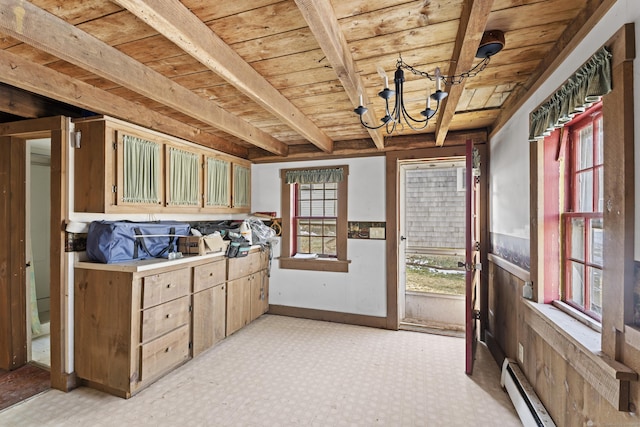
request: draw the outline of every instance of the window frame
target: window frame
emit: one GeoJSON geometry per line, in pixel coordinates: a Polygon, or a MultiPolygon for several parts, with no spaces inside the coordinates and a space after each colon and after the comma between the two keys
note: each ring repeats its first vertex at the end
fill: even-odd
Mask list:
{"type": "MultiPolygon", "coordinates": [[[[309,228],[312,228],[311,221],[317,221],[322,222],[322,235],[316,236],[322,238],[322,252],[317,253],[318,257],[323,258],[337,258],[337,252],[330,254],[326,252],[325,241],[325,237],[332,237],[337,240],[337,228],[338,218],[337,214],[338,194],[338,187],[337,183],[300,184],[296,183],[291,191],[294,193],[294,203],[292,209],[293,212],[292,217],[292,253],[301,253],[306,254],[310,252],[300,252],[299,247],[301,237],[299,231],[301,221],[309,222],[309,228]],[[315,201],[322,201],[323,207],[322,211],[326,213],[326,202],[329,200],[334,200],[336,205],[335,208],[335,216],[314,216],[311,207],[311,212],[306,216],[301,214],[300,210],[302,201],[308,201],[312,207],[315,201]],[[314,198],[314,191],[321,190],[318,188],[309,188],[309,199],[301,199],[301,192],[305,190],[300,186],[304,185],[315,186],[322,186],[323,198],[314,198]],[[325,235],[325,221],[333,222],[334,236],[325,235]],[[325,187],[330,184],[334,184],[335,188],[335,198],[331,199],[327,198],[327,191],[330,190],[325,187]]],[[[309,246],[311,246],[311,236],[308,236],[309,246]]]]}
{"type": "Polygon", "coordinates": [[[569,137],[566,156],[570,159],[566,166],[566,184],[558,181],[558,187],[565,187],[565,192],[568,196],[567,209],[560,212],[561,220],[561,238],[563,243],[561,272],[562,276],[562,283],[559,300],[600,323],[602,319],[602,314],[592,310],[591,305],[592,300],[590,271],[594,269],[599,270],[602,282],[604,276],[603,261],[599,266],[591,258],[591,224],[595,219],[603,221],[603,213],[599,201],[603,199],[604,188],[600,188],[600,183],[597,172],[604,169],[604,137],[601,131],[603,124],[602,101],[599,101],[575,118],[565,126],[565,131],[569,137]],[[581,219],[585,222],[582,234],[583,249],[581,258],[574,256],[571,221],[575,219],[581,219]],[[590,192],[591,201],[589,210],[580,211],[578,207],[584,205],[581,200],[579,177],[590,172],[592,176],[590,192]],[[580,139],[581,131],[592,125],[592,137],[589,149],[591,157],[590,165],[580,167],[580,157],[583,146],[580,139]],[[574,299],[573,291],[575,287],[572,278],[572,264],[578,264],[582,266],[582,304],[574,299]],[[599,147],[602,151],[598,150],[596,145],[601,136],[602,140],[599,147]]]}
{"type": "Polygon", "coordinates": [[[281,255],[279,259],[280,269],[292,269],[337,272],[348,272],[348,267],[350,262],[347,258],[347,236],[348,222],[347,217],[348,195],[348,179],[349,169],[347,165],[295,168],[284,169],[280,170],[281,184],[282,239],[281,255]],[[292,231],[294,226],[296,197],[296,184],[286,184],[286,175],[288,171],[313,169],[336,169],[343,168],[343,180],[338,183],[337,190],[336,248],[336,257],[332,258],[319,257],[314,259],[308,259],[294,258],[296,247],[295,235],[292,231]]]}

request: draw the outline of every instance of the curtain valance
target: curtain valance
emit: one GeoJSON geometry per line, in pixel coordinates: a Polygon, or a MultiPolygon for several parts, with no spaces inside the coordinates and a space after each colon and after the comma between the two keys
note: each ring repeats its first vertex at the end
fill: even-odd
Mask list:
{"type": "Polygon", "coordinates": [[[343,168],[331,168],[329,169],[320,169],[298,170],[291,170],[286,172],[285,181],[288,184],[298,183],[299,184],[310,184],[333,183],[342,182],[344,177],[344,172],[343,168]]]}
{"type": "Polygon", "coordinates": [[[612,88],[611,67],[611,59],[612,55],[606,48],[602,47],[552,95],[549,99],[530,115],[530,131],[529,140],[534,141],[549,135],[555,129],[570,121],[575,114],[582,112],[592,103],[598,101],[600,97],[610,92],[612,88]]]}

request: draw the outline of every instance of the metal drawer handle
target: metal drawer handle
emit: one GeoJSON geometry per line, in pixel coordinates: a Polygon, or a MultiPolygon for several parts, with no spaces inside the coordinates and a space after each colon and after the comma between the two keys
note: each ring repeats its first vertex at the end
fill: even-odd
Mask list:
{"type": "Polygon", "coordinates": [[[170,313],[168,314],[166,314],[166,318],[168,319],[172,317],[172,314],[170,313]]]}
{"type": "Polygon", "coordinates": [[[171,347],[167,347],[165,350],[165,354],[166,353],[170,352],[172,348],[171,347]]]}
{"type": "Polygon", "coordinates": [[[174,286],[174,285],[170,283],[166,286],[169,290],[169,288],[173,288],[174,286]]]}

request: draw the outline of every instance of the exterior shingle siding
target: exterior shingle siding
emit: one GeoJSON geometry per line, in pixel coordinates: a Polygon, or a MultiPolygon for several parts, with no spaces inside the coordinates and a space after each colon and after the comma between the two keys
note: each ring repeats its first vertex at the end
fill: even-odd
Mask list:
{"type": "Polygon", "coordinates": [[[440,168],[436,169],[416,169],[407,171],[405,185],[405,217],[408,242],[408,247],[437,248],[463,248],[465,236],[465,191],[458,191],[458,173],[456,168],[440,168]]]}

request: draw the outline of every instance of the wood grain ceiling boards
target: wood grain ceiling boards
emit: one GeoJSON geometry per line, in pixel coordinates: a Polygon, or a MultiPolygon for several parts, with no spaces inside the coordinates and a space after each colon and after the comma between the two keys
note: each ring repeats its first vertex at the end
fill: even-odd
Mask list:
{"type": "MultiPolygon", "coordinates": [[[[0,0],[0,58],[8,71],[0,75],[0,82],[101,114],[111,115],[257,161],[358,153],[378,153],[407,144],[407,138],[415,138],[418,144],[450,143],[459,139],[460,131],[490,131],[505,121],[517,104],[513,92],[521,98],[553,60],[594,17],[602,14],[611,0],[419,0],[216,0],[172,0],[162,3],[149,0],[31,0],[0,0]],[[382,116],[383,105],[377,94],[383,84],[377,70],[383,68],[391,81],[399,54],[407,64],[430,73],[438,66],[446,72],[478,62],[472,56],[483,30],[504,30],[506,45],[483,72],[451,91],[449,102],[424,131],[416,132],[407,128],[391,137],[364,129],[353,112],[361,89],[373,119],[382,116]],[[23,71],[11,69],[18,63],[23,71]]],[[[429,81],[406,72],[405,96],[410,112],[422,111],[429,81]]]]}

